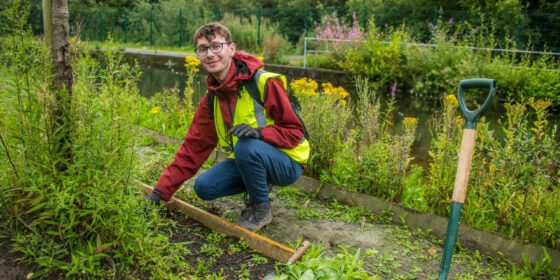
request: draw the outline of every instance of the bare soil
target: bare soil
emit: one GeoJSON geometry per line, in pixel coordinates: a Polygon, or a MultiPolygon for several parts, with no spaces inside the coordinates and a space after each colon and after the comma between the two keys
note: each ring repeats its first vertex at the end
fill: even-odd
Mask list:
{"type": "Polygon", "coordinates": [[[267,259],[267,263],[256,263],[251,260],[258,253],[250,249],[237,252],[233,252],[228,245],[234,244],[236,241],[230,238],[226,238],[223,242],[219,242],[218,246],[224,253],[214,260],[209,260],[212,258],[205,253],[201,253],[204,244],[208,243],[206,237],[212,232],[194,220],[179,213],[172,213],[170,217],[179,223],[171,238],[171,242],[183,242],[187,241],[192,242],[187,245],[191,253],[186,256],[187,261],[192,267],[196,267],[201,262],[207,263],[212,262],[208,267],[209,270],[216,273],[221,272],[224,279],[238,279],[241,270],[244,265],[247,268],[251,279],[261,279],[271,272],[275,271],[273,260],[267,259]]]}
{"type": "MultiPolygon", "coordinates": [[[[34,266],[25,264],[19,260],[23,255],[16,253],[12,251],[9,245],[9,241],[5,239],[0,239],[0,280],[20,280],[27,279],[28,275],[31,275],[36,269],[34,266]]],[[[63,278],[55,276],[51,276],[46,278],[42,278],[49,280],[61,279],[63,278]]]]}

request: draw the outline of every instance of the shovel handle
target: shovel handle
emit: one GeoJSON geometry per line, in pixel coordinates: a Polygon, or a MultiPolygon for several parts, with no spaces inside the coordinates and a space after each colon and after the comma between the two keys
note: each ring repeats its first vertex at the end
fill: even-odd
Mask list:
{"type": "Polygon", "coordinates": [[[476,136],[476,130],[472,129],[464,129],[463,134],[459,156],[458,164],[457,168],[455,181],[452,198],[452,202],[464,203],[465,200],[468,182],[472,159],[474,152],[476,136]]]}
{"type": "Polygon", "coordinates": [[[492,103],[495,97],[496,93],[496,81],[493,79],[479,78],[474,79],[469,79],[460,81],[458,91],[458,100],[460,108],[466,120],[465,126],[464,128],[472,129],[476,130],[477,124],[481,117],[492,103]],[[464,90],[468,89],[471,88],[489,88],[489,92],[484,102],[480,107],[473,111],[469,110],[466,105],[464,98],[464,90]]]}

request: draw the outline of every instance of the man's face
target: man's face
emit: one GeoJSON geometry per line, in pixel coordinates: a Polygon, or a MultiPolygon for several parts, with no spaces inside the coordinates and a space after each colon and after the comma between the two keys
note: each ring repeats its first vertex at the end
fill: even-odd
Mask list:
{"type": "Polygon", "coordinates": [[[231,43],[227,44],[227,41],[220,35],[215,35],[213,39],[209,41],[204,37],[198,38],[196,44],[197,54],[204,68],[216,78],[220,83],[224,82],[227,76],[235,50],[235,44],[231,43]]]}

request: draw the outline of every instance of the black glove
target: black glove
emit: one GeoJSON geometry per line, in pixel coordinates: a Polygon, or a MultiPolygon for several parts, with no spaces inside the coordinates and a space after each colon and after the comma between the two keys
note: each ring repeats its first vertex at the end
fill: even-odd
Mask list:
{"type": "Polygon", "coordinates": [[[230,130],[231,134],[239,138],[249,138],[262,139],[263,137],[262,133],[259,129],[250,127],[249,125],[245,124],[241,124],[235,126],[230,130]]]}
{"type": "Polygon", "coordinates": [[[159,205],[160,200],[161,202],[161,197],[155,193],[153,192],[151,192],[151,193],[144,196],[142,200],[143,201],[149,201],[155,205],[159,205]]]}

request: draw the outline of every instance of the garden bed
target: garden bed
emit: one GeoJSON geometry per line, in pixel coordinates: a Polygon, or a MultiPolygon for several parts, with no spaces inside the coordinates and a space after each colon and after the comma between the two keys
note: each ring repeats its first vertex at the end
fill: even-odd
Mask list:
{"type": "MultiPolygon", "coordinates": [[[[435,277],[439,270],[443,242],[430,232],[418,229],[414,230],[405,225],[393,224],[392,214],[388,210],[385,214],[377,215],[364,208],[344,205],[332,199],[323,199],[311,193],[304,192],[295,187],[275,187],[271,195],[274,219],[272,223],[260,232],[262,235],[294,248],[298,240],[309,240],[315,248],[321,246],[325,257],[334,257],[341,254],[358,255],[364,269],[371,275],[378,276],[382,279],[428,279],[435,277]]],[[[505,260],[497,260],[479,253],[461,249],[454,255],[450,277],[457,279],[469,279],[469,277],[488,278],[506,275],[511,267],[505,260]]],[[[199,200],[191,189],[196,178],[191,178],[174,196],[233,222],[243,206],[241,196],[228,197],[209,202],[199,200]]],[[[149,158],[154,156],[161,159],[162,154],[169,153],[166,157],[172,157],[171,148],[164,148],[154,155],[153,150],[142,152],[149,158]]],[[[153,183],[159,171],[150,170],[148,173],[154,176],[143,178],[153,183]]],[[[194,240],[186,234],[182,240],[194,240]]],[[[235,262],[230,259],[219,259],[228,263],[235,262]]],[[[193,238],[201,242],[202,247],[205,240],[193,238]]],[[[310,260],[305,258],[301,261],[305,264],[310,260]]],[[[148,166],[157,166],[149,163],[150,159],[146,161],[148,166]]],[[[218,268],[209,271],[216,274],[218,268]]]]}

